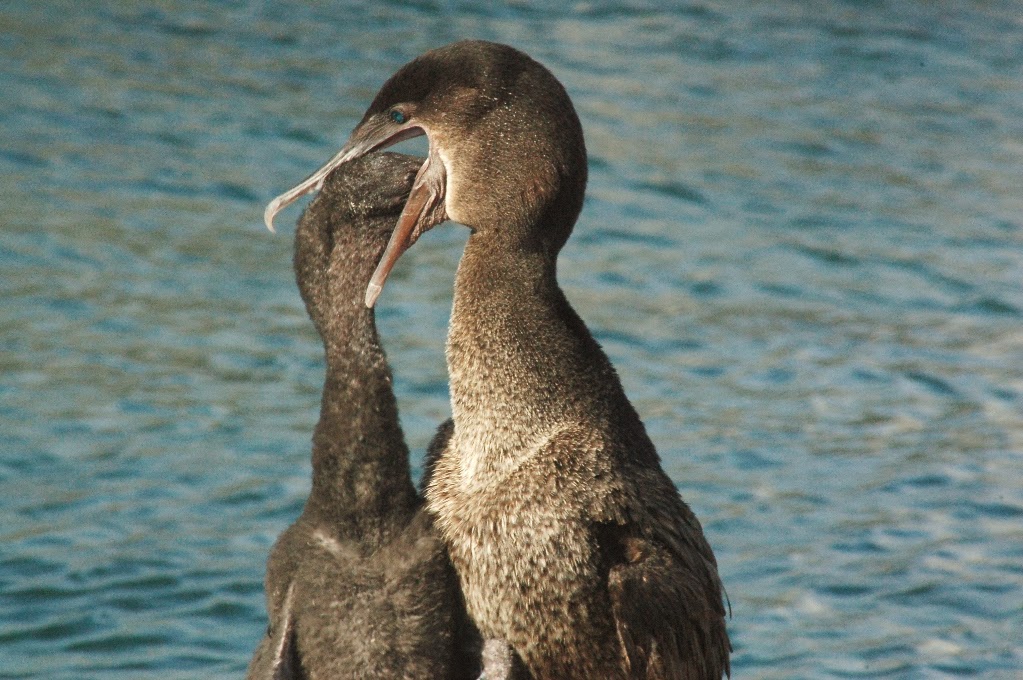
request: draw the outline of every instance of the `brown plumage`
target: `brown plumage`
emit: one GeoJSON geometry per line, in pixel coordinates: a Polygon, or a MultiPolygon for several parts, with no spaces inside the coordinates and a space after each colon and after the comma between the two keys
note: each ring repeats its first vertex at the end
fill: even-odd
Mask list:
{"type": "Polygon", "coordinates": [[[313,438],[312,489],[301,516],[276,542],[267,565],[266,587],[270,626],[251,663],[248,676],[252,680],[306,678],[476,678],[480,650],[463,649],[466,622],[457,583],[442,543],[413,485],[386,358],[377,335],[373,311],[363,305],[363,293],[422,160],[385,153],[358,160],[334,174],[297,224],[294,265],[297,281],[308,312],[324,342],[327,366],[320,416],[313,438]]]}
{"type": "Polygon", "coordinates": [[[366,295],[371,306],[396,259],[425,231],[448,217],[472,229],[458,270],[447,348],[453,422],[436,441],[426,496],[459,575],[468,611],[486,638],[505,639],[534,678],[719,678],[729,670],[730,649],[715,558],[696,518],[660,466],[658,455],[607,357],[568,302],[556,281],[556,261],[581,209],[586,181],[586,154],[580,122],[563,87],[546,68],[512,47],[471,40],[431,51],[404,66],[382,88],[343,149],[306,182],[267,206],[267,223],[282,206],[316,186],[330,169],[412,135],[427,134],[431,148],[366,295]]]}

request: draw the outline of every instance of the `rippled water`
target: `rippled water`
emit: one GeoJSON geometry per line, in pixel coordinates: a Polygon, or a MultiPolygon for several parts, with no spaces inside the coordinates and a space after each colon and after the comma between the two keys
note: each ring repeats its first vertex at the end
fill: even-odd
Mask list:
{"type": "MultiPolygon", "coordinates": [[[[549,65],[572,94],[587,134],[591,171],[587,206],[559,266],[566,291],[609,352],[679,486],[705,524],[731,598],[735,678],[1014,677],[1023,663],[1023,17],[1015,2],[833,2],[577,3],[558,10],[536,1],[483,10],[469,3],[9,2],[0,9],[0,224],[0,517],[0,677],[101,678],[240,676],[265,625],[261,575],[271,541],[298,514],[308,487],[308,455],[322,377],[320,344],[301,306],[290,268],[293,209],[277,220],[284,233],[272,237],[261,226],[262,205],[334,153],[386,76],[423,50],[467,36],[513,43],[549,65]]],[[[465,230],[451,225],[431,232],[402,261],[381,301],[381,317],[416,467],[433,428],[447,413],[443,343],[453,275],[465,230]]]]}

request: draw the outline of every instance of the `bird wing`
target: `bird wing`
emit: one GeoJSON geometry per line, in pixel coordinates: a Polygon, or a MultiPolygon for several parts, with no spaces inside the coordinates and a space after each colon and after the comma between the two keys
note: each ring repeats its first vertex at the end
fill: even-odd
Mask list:
{"type": "Polygon", "coordinates": [[[258,648],[247,674],[247,680],[299,680],[303,677],[298,656],[295,631],[295,620],[292,610],[294,584],[291,584],[280,612],[278,625],[270,630],[258,648]]]}
{"type": "Polygon", "coordinates": [[[670,551],[647,539],[628,536],[621,545],[625,560],[609,569],[608,585],[614,618],[630,677],[639,679],[718,680],[729,671],[729,644],[718,594],[710,601],[704,579],[688,571],[670,551]]]}
{"type": "Polygon", "coordinates": [[[628,471],[625,495],[624,522],[610,522],[601,526],[597,539],[608,568],[608,588],[618,635],[623,648],[630,677],[640,679],[718,680],[730,671],[729,657],[731,648],[725,624],[725,610],[722,600],[722,587],[713,553],[696,516],[678,494],[674,484],[658,466],[641,465],[628,471]]]}
{"type": "Polygon", "coordinates": [[[555,473],[576,481],[591,505],[587,514],[597,522],[593,527],[593,535],[607,580],[609,599],[629,678],[647,680],[719,680],[730,671],[729,657],[731,648],[725,624],[725,611],[715,557],[698,520],[660,466],[653,446],[644,435],[629,437],[629,447],[608,440],[590,427],[565,428],[549,441],[543,459],[557,461],[555,473]],[[564,452],[553,456],[550,452],[554,446],[563,447],[564,452]]]}

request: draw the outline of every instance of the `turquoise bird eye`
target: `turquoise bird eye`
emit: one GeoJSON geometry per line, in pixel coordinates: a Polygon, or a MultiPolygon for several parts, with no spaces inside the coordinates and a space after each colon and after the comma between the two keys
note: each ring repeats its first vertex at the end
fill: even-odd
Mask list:
{"type": "Polygon", "coordinates": [[[400,111],[398,110],[392,110],[389,115],[392,121],[398,124],[404,124],[407,119],[405,115],[400,111]]]}

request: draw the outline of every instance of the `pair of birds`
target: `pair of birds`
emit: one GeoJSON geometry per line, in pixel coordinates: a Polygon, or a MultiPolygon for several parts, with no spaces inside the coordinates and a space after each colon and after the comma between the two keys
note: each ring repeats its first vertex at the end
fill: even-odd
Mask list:
{"type": "Polygon", "coordinates": [[[697,520],[659,464],[658,456],[609,361],[556,284],[556,259],[581,209],[586,181],[586,155],[580,123],[565,89],[545,67],[510,46],[467,40],[428,52],[403,67],[385,83],[345,146],[324,167],[267,206],[266,221],[301,195],[323,189],[297,226],[295,268],[302,295],[326,347],[327,375],[313,446],[313,486],[302,516],[277,540],[268,562],[266,587],[271,624],[250,666],[249,678],[406,677],[569,678],[720,678],[729,671],[730,646],[715,559],[697,520]],[[458,269],[447,346],[452,413],[429,447],[423,502],[411,482],[389,371],[374,325],[372,307],[397,259],[425,231],[450,218],[472,229],[458,269]],[[371,152],[424,133],[430,142],[427,160],[371,152]]]}

